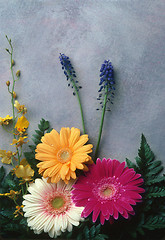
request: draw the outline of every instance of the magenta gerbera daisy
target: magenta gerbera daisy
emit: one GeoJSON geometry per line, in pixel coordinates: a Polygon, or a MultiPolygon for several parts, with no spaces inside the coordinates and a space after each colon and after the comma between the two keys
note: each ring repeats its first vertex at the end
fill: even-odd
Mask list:
{"type": "Polygon", "coordinates": [[[78,207],[83,206],[84,208],[81,216],[87,218],[93,211],[92,219],[94,223],[100,215],[100,221],[103,226],[105,220],[111,220],[119,218],[119,214],[127,219],[129,216],[129,214],[134,215],[135,213],[133,207],[130,205],[136,205],[136,203],[141,201],[142,197],[140,194],[144,192],[145,190],[139,186],[143,184],[143,180],[140,174],[138,174],[131,168],[125,167],[125,162],[120,163],[118,160],[104,159],[103,160],[97,159],[96,164],[94,164],[90,167],[90,171],[85,176],[81,176],[78,180],[73,186],[74,190],[72,190],[73,197],[72,195],[73,200],[78,207]]]}

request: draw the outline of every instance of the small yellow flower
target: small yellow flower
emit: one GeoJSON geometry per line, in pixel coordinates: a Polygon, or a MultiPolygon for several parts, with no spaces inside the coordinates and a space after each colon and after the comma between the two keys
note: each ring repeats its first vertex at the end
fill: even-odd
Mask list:
{"type": "Polygon", "coordinates": [[[26,159],[25,158],[21,160],[20,165],[26,166],[27,164],[28,166],[28,163],[26,159]]]}
{"type": "Polygon", "coordinates": [[[13,90],[13,93],[12,93],[14,100],[17,96],[17,95],[13,90]]]}
{"type": "Polygon", "coordinates": [[[18,206],[17,204],[16,209],[14,213],[15,217],[14,215],[15,218],[19,216],[19,214],[23,216],[23,209],[24,205],[18,206]]]}
{"type": "Polygon", "coordinates": [[[24,115],[22,117],[18,118],[17,123],[16,122],[15,128],[17,128],[17,131],[22,133],[23,132],[24,132],[27,127],[28,129],[29,123],[29,122],[24,115]]]}
{"type": "Polygon", "coordinates": [[[10,121],[11,121],[13,117],[11,117],[8,115],[4,118],[0,117],[0,125],[8,125],[10,121]]]}
{"type": "Polygon", "coordinates": [[[24,114],[28,113],[27,112],[27,107],[26,109],[24,105],[20,105],[20,104],[16,99],[15,102],[14,107],[18,110],[19,114],[21,112],[24,114]]]}
{"type": "Polygon", "coordinates": [[[6,152],[6,150],[1,150],[0,148],[0,157],[2,158],[1,161],[2,163],[6,164],[10,164],[11,163],[11,159],[14,154],[10,151],[6,152]]]}
{"type": "Polygon", "coordinates": [[[15,174],[18,178],[22,178],[24,182],[30,181],[31,179],[34,175],[34,171],[30,166],[29,164],[25,166],[21,165],[20,164],[16,170],[15,169],[15,174]]]}
{"type": "Polygon", "coordinates": [[[10,190],[10,193],[8,193],[0,194],[0,196],[8,197],[12,199],[16,198],[14,197],[20,194],[20,191],[18,191],[10,190]]]}
{"type": "Polygon", "coordinates": [[[25,136],[24,137],[20,137],[17,141],[17,139],[13,139],[13,142],[9,145],[14,145],[15,143],[17,148],[18,147],[22,146],[22,145],[27,143],[29,141],[25,142],[24,139],[28,138],[25,136]]]}

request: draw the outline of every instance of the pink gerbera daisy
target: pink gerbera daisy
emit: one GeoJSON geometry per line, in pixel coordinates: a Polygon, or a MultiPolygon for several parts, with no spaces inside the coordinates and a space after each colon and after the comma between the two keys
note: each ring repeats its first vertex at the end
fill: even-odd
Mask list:
{"type": "Polygon", "coordinates": [[[118,160],[104,159],[103,160],[97,159],[96,164],[92,165],[89,172],[85,176],[81,176],[78,180],[73,186],[74,190],[72,191],[73,197],[72,195],[73,200],[78,207],[83,206],[84,208],[82,213],[82,217],[88,217],[93,211],[92,219],[95,223],[100,213],[100,221],[103,226],[105,219],[108,220],[118,219],[120,213],[126,220],[129,216],[129,214],[134,215],[135,213],[131,205],[136,205],[136,203],[141,201],[142,197],[139,193],[143,193],[144,189],[138,186],[143,185],[143,180],[140,174],[136,174],[135,170],[125,167],[125,162],[120,163],[118,160]]]}

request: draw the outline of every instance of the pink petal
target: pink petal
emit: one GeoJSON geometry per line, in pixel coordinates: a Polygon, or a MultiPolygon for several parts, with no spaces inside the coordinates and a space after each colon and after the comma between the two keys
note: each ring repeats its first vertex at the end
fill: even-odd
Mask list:
{"type": "Polygon", "coordinates": [[[106,203],[105,203],[101,204],[100,208],[101,206],[101,211],[104,217],[105,216],[110,215],[109,212],[108,204],[106,203]]]}
{"type": "Polygon", "coordinates": [[[132,173],[132,171],[128,171],[130,172],[127,172],[127,174],[122,174],[119,178],[119,180],[123,185],[127,184],[130,180],[135,174],[134,170],[132,173]]]}
{"type": "Polygon", "coordinates": [[[127,211],[125,209],[122,215],[125,219],[128,219],[129,216],[127,211]]]}
{"type": "Polygon", "coordinates": [[[100,215],[100,219],[101,225],[104,225],[105,219],[105,218],[101,212],[100,215]]]}
{"type": "Polygon", "coordinates": [[[128,211],[133,211],[133,209],[131,205],[125,201],[122,201],[118,199],[117,203],[121,206],[128,211]]]}
{"type": "Polygon", "coordinates": [[[142,196],[139,194],[135,192],[131,191],[126,191],[121,195],[124,195],[122,196],[126,198],[124,199],[130,199],[128,198],[133,199],[142,199],[142,196]]]}
{"type": "Polygon", "coordinates": [[[97,174],[98,172],[99,176],[104,177],[105,175],[105,170],[104,166],[101,161],[100,159],[97,159],[96,165],[97,167],[97,174]]]}
{"type": "Polygon", "coordinates": [[[114,177],[115,173],[114,175],[115,172],[115,170],[120,164],[120,162],[118,160],[114,159],[112,160],[113,168],[113,173],[112,173],[114,177]]]}
{"type": "Polygon", "coordinates": [[[125,189],[128,190],[135,191],[139,193],[143,193],[146,191],[144,189],[136,186],[130,185],[126,185],[125,189]]]}
{"type": "Polygon", "coordinates": [[[92,218],[93,222],[97,222],[96,221],[99,215],[100,211],[100,203],[97,203],[94,207],[93,211],[93,215],[92,218]]]}
{"type": "Polygon", "coordinates": [[[108,160],[108,165],[107,170],[108,168],[108,173],[109,177],[112,177],[113,175],[113,163],[111,159],[109,162],[108,160]]]}
{"type": "Polygon", "coordinates": [[[86,205],[84,210],[83,211],[83,216],[86,217],[90,215],[90,214],[93,210],[95,203],[96,202],[88,202],[90,203],[86,203],[88,204],[86,205]]]}
{"type": "Polygon", "coordinates": [[[113,202],[111,201],[109,201],[107,205],[109,210],[109,213],[112,217],[113,213],[113,202]]]}
{"type": "Polygon", "coordinates": [[[116,208],[114,206],[114,214],[113,215],[114,219],[118,219],[119,215],[119,214],[116,208]]]}
{"type": "Polygon", "coordinates": [[[118,202],[117,200],[115,204],[114,202],[114,205],[117,210],[120,214],[123,214],[124,209],[123,208],[118,202]]]}
{"type": "Polygon", "coordinates": [[[114,173],[115,176],[118,177],[122,174],[123,171],[125,166],[125,162],[122,162],[116,169],[114,173]]]}

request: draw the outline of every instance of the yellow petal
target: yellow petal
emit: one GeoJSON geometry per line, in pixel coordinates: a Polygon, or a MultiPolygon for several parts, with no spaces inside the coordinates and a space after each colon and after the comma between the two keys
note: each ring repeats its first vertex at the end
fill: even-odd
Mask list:
{"type": "Polygon", "coordinates": [[[71,128],[71,133],[69,141],[69,147],[72,147],[76,144],[80,137],[80,130],[76,128],[71,127],[73,128],[71,128]]]}
{"type": "Polygon", "coordinates": [[[68,128],[63,128],[65,127],[61,128],[60,135],[60,143],[62,147],[68,147],[69,143],[68,144],[68,140],[70,133],[70,129],[68,128]]]}
{"type": "Polygon", "coordinates": [[[73,147],[73,151],[74,151],[83,146],[89,139],[87,134],[80,136],[79,140],[78,141],[73,147]]]}
{"type": "Polygon", "coordinates": [[[9,158],[6,156],[4,156],[1,160],[2,163],[6,164],[10,164],[11,162],[11,158],[9,158]]]}
{"type": "Polygon", "coordinates": [[[68,168],[67,164],[63,164],[63,166],[61,168],[60,173],[62,180],[64,180],[66,175],[67,175],[67,174],[69,170],[69,166],[68,168]]]}
{"type": "Polygon", "coordinates": [[[49,133],[46,133],[42,138],[41,140],[42,142],[47,144],[51,146],[53,146],[57,148],[61,147],[60,146],[60,137],[58,132],[54,129],[49,133]]]}

